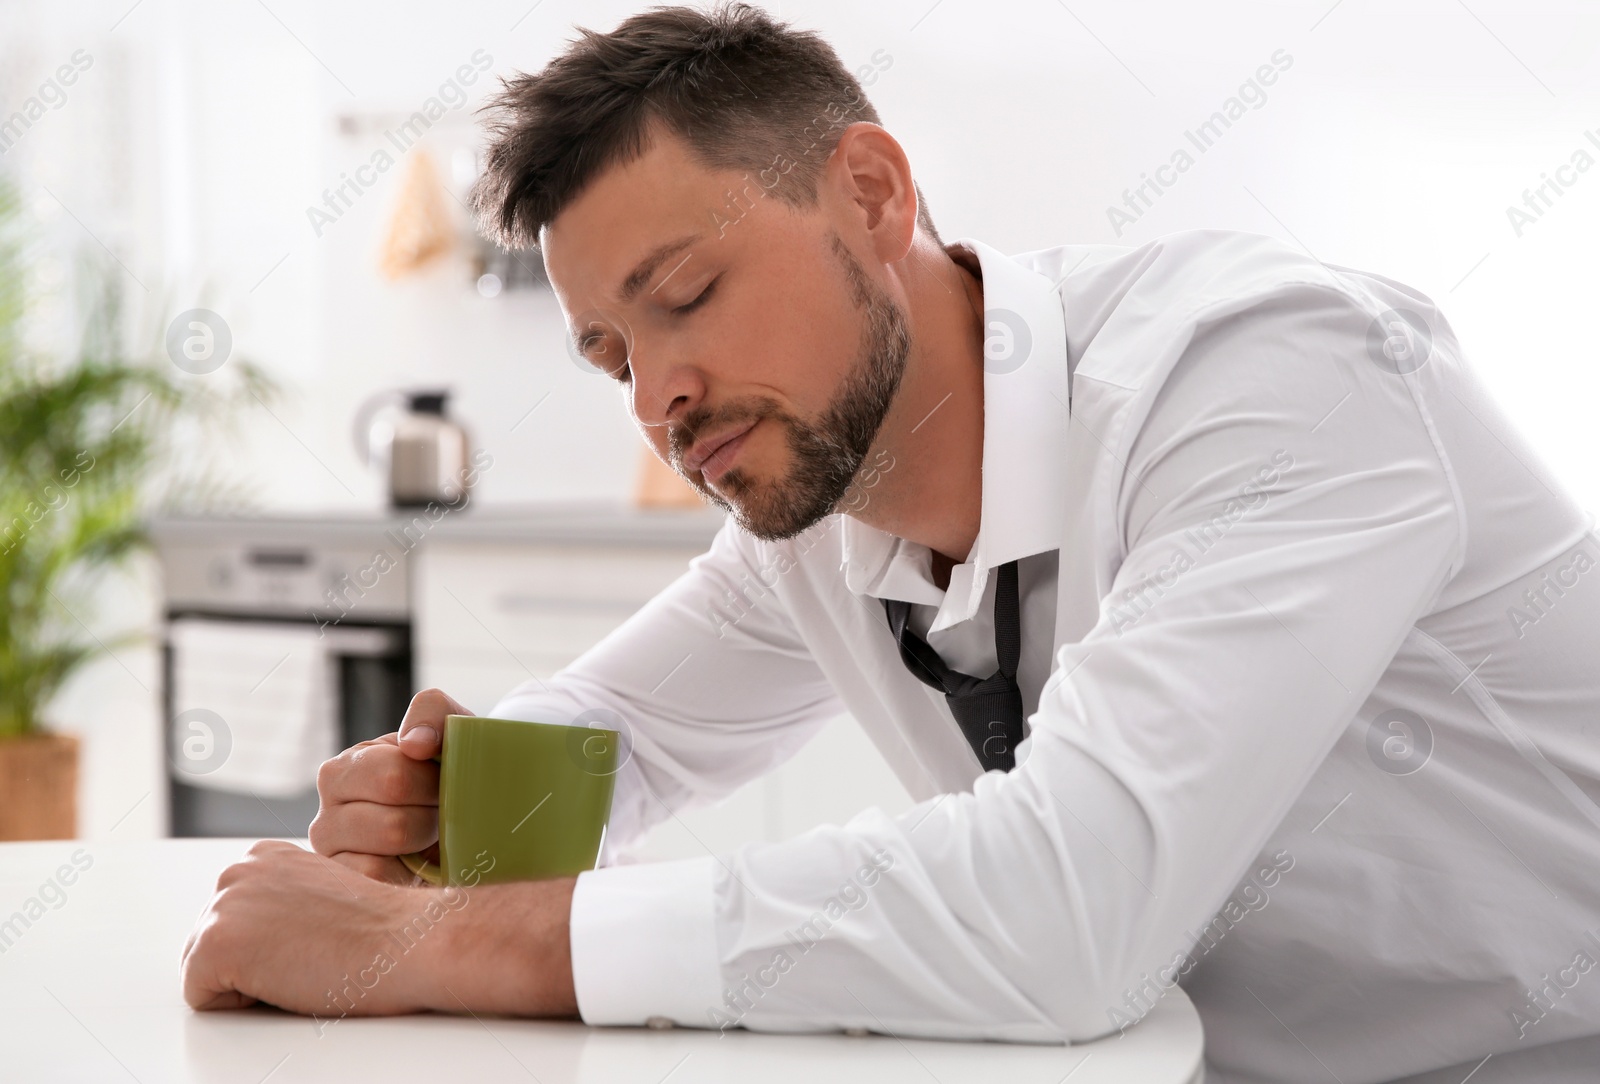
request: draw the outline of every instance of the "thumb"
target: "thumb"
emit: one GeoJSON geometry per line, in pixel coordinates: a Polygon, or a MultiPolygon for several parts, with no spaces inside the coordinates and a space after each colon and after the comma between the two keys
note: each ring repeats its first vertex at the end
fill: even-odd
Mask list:
{"type": "Polygon", "coordinates": [[[439,689],[428,689],[417,693],[409,706],[398,732],[398,745],[404,754],[415,760],[425,760],[438,754],[441,748],[445,718],[452,714],[467,715],[471,712],[439,689]]]}
{"type": "Polygon", "coordinates": [[[435,722],[420,722],[403,724],[399,735],[398,746],[403,753],[413,760],[427,760],[439,754],[442,744],[441,732],[442,720],[435,722]]]}

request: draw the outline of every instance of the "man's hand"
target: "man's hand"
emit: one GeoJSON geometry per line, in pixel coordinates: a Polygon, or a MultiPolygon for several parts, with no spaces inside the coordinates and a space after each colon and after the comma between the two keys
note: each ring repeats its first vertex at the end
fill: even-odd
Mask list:
{"type": "Polygon", "coordinates": [[[417,1011],[423,1003],[406,989],[404,971],[395,966],[374,983],[373,961],[382,951],[393,957],[400,951],[387,932],[403,927],[407,909],[421,906],[423,893],[367,879],[331,860],[278,840],[254,843],[245,859],[225,869],[218,878],[216,892],[186,943],[181,961],[184,999],[196,1009],[242,1008],[259,1000],[296,1012],[338,1017],[351,999],[359,1003],[356,1013],[371,1015],[417,1011]],[[353,981],[361,982],[336,1004],[334,997],[353,981]]]}
{"type": "Polygon", "coordinates": [[[181,963],[184,999],[195,1009],[243,1008],[258,1001],[326,1020],[351,1015],[385,1015],[428,1010],[573,1017],[577,1011],[571,971],[568,921],[575,878],[453,888],[407,888],[356,875],[343,864],[285,842],[261,841],[252,846],[246,858],[221,872],[216,892],[185,945],[181,963]]]}
{"type": "Polygon", "coordinates": [[[472,712],[438,689],[427,689],[415,695],[397,732],[355,745],[322,764],[317,777],[320,809],[308,832],[314,850],[366,876],[396,884],[414,885],[418,880],[395,856],[437,848],[438,765],[430,759],[440,751],[446,715],[472,712]]]}

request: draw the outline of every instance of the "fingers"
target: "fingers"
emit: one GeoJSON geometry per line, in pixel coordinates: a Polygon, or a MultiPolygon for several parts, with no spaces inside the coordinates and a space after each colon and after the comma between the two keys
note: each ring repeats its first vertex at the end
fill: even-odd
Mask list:
{"type": "MultiPolygon", "coordinates": [[[[345,866],[286,842],[264,841],[251,846],[246,856],[219,872],[214,893],[185,947],[181,965],[182,991],[186,1004],[197,1010],[242,1008],[260,1002],[302,1014],[325,1006],[326,978],[356,963],[372,961],[375,945],[383,944],[403,890],[351,875],[345,866]]],[[[393,992],[388,984],[377,992],[381,999],[393,992]]],[[[362,990],[374,989],[363,981],[362,990]]]]}
{"type": "Polygon", "coordinates": [[[217,894],[200,918],[185,944],[180,963],[182,992],[185,1001],[192,1009],[201,1010],[243,1008],[255,1004],[257,999],[239,991],[220,969],[233,959],[220,929],[216,903],[223,889],[220,877],[217,894]]]}
{"type": "Polygon", "coordinates": [[[438,798],[438,765],[430,761],[419,762],[405,755],[391,742],[374,741],[360,744],[344,751],[320,766],[317,779],[319,798],[323,809],[349,802],[374,802],[387,805],[436,805],[438,798]]]}
{"type": "Polygon", "coordinates": [[[184,955],[184,1001],[189,1002],[190,1009],[246,1009],[256,1003],[256,999],[233,988],[219,976],[216,967],[211,966],[211,953],[202,952],[184,955]]]}
{"type": "Polygon", "coordinates": [[[411,702],[398,732],[355,745],[322,764],[318,773],[319,810],[308,831],[314,851],[325,856],[360,855],[342,863],[378,880],[406,884],[413,876],[391,857],[421,850],[437,841],[438,766],[430,759],[440,751],[445,718],[452,714],[469,714],[468,709],[437,688],[419,692],[411,702]]]}
{"type": "Polygon", "coordinates": [[[233,990],[222,990],[203,1002],[190,1001],[191,1007],[201,1011],[236,1009],[247,1008],[257,1003],[257,999],[233,990]]]}
{"type": "Polygon", "coordinates": [[[471,714],[469,710],[439,689],[426,689],[416,694],[410,704],[398,732],[398,745],[405,754],[413,759],[424,760],[435,756],[441,747],[445,718],[450,714],[464,715],[471,714]]]}
{"type": "Polygon", "coordinates": [[[321,808],[310,826],[309,837],[317,853],[332,857],[347,851],[373,856],[394,856],[419,851],[436,842],[438,837],[437,805],[390,805],[376,802],[354,801],[321,808]]]}
{"type": "Polygon", "coordinates": [[[390,856],[417,851],[437,839],[438,766],[430,761],[417,762],[401,754],[393,743],[375,742],[353,748],[324,763],[318,773],[319,810],[308,831],[314,851],[327,857],[349,851],[381,856],[390,856]]]}

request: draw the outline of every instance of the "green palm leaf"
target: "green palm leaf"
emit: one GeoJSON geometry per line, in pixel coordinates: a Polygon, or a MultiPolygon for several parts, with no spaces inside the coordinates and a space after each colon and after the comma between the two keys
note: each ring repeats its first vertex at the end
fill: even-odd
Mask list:
{"type": "Polygon", "coordinates": [[[91,632],[98,579],[150,545],[145,526],[153,510],[193,494],[228,492],[227,482],[178,462],[172,433],[181,428],[224,429],[239,409],[270,399],[274,389],[259,368],[242,359],[231,359],[225,374],[200,377],[179,371],[158,349],[139,359],[123,352],[118,268],[102,266],[90,276],[96,288],[79,355],[69,361],[31,355],[22,345],[21,327],[28,305],[28,254],[19,227],[23,207],[14,186],[0,174],[0,740],[39,728],[41,711],[74,673],[100,653],[139,639],[138,631],[108,636],[91,632]]]}

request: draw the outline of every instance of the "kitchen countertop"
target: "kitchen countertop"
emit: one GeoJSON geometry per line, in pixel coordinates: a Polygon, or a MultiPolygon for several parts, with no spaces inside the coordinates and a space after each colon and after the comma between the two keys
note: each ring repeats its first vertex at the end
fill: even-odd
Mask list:
{"type": "Polygon", "coordinates": [[[224,867],[244,855],[250,839],[0,843],[0,1077],[21,1081],[262,1082],[419,1080],[535,1080],[545,1084],[649,1084],[839,1082],[970,1084],[1000,1080],[1015,1084],[1197,1084],[1203,1079],[1201,1026],[1182,989],[1174,986],[1143,1021],[1120,1036],[1073,1047],[903,1040],[891,1036],[779,1035],[687,1029],[589,1028],[579,1023],[429,1014],[372,1019],[350,1018],[319,1028],[311,1019],[270,1009],[196,1013],[182,1002],[178,966],[182,946],[224,867]],[[30,897],[43,900],[44,910],[25,929],[9,919],[30,897]],[[78,850],[79,871],[69,886],[52,880],[78,850]]]}
{"type": "Polygon", "coordinates": [[[524,505],[473,505],[458,511],[441,510],[435,519],[422,509],[288,513],[240,511],[210,515],[159,517],[150,526],[161,546],[211,544],[224,537],[243,536],[252,544],[292,544],[354,537],[364,539],[388,530],[399,530],[420,518],[427,535],[441,540],[559,544],[708,546],[725,517],[710,507],[695,509],[641,509],[628,504],[595,502],[524,505]]]}

